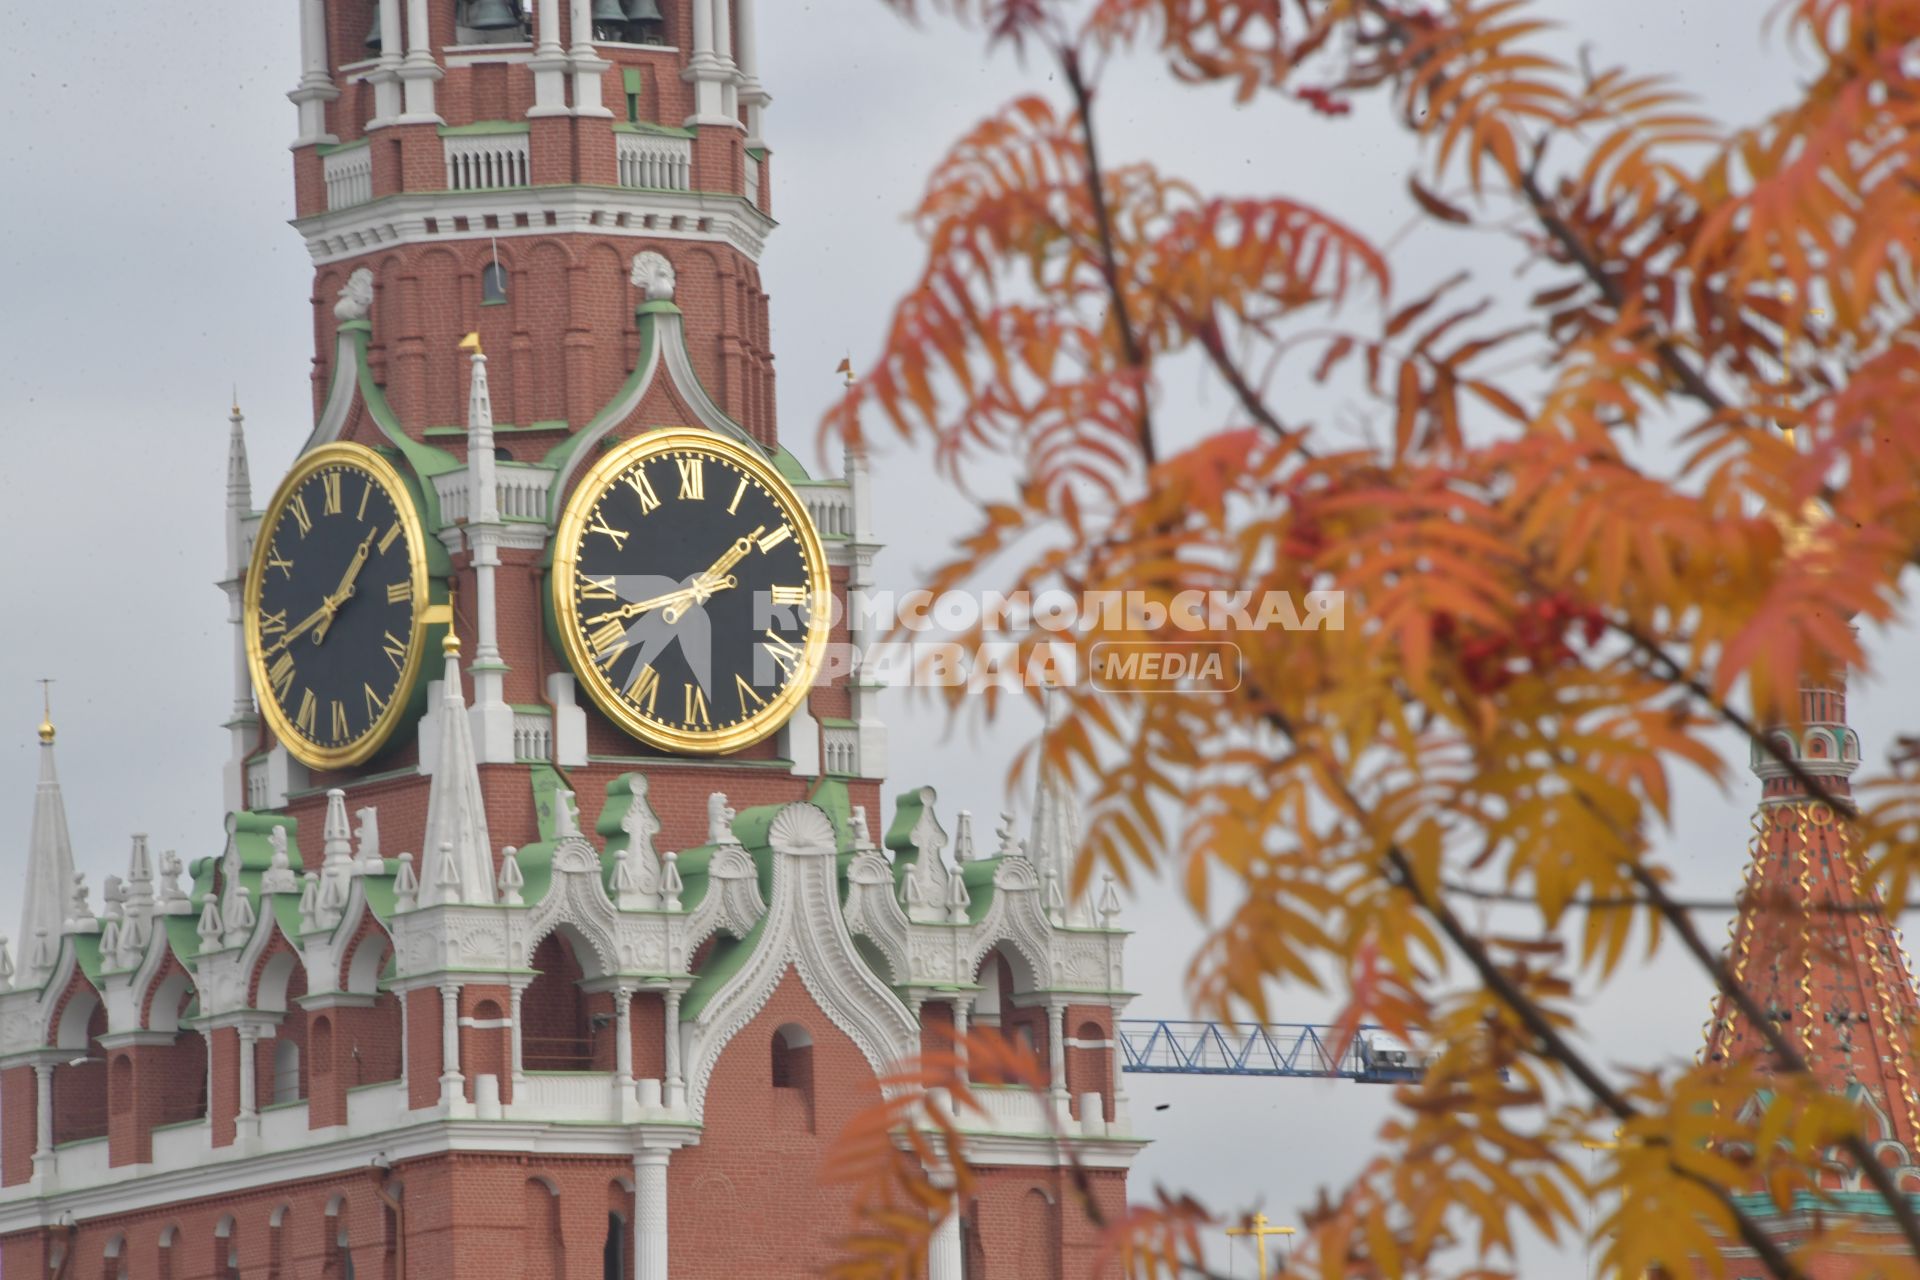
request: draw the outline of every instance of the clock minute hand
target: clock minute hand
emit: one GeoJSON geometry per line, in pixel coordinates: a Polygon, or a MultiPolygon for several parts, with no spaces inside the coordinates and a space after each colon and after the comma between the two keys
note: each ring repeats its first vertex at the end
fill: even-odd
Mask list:
{"type": "MultiPolygon", "coordinates": [[[[749,534],[736,540],[707,570],[695,576],[689,589],[692,603],[703,603],[718,591],[736,586],[738,581],[728,572],[749,553],[755,541],[764,530],[763,526],[758,526],[749,534]]],[[[668,608],[662,616],[668,624],[675,623],[686,611],[685,604],[676,604],[668,608]]]]}
{"type": "Polygon", "coordinates": [[[369,532],[357,549],[344,574],[336,591],[326,598],[326,618],[315,629],[312,639],[316,645],[323,641],[329,629],[334,615],[342,604],[354,594],[354,583],[369,557],[371,545],[378,530],[369,532]]]}

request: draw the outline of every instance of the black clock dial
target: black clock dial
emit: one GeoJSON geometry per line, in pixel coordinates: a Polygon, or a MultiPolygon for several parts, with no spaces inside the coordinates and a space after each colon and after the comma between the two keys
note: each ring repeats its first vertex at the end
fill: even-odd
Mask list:
{"type": "Polygon", "coordinates": [[[342,767],[370,756],[386,739],[406,705],[417,667],[425,582],[420,530],[408,499],[385,463],[355,446],[335,445],[304,458],[263,518],[247,589],[248,643],[257,696],[282,743],[314,767],[342,767]]]}
{"type": "Polygon", "coordinates": [[[597,469],[574,499],[562,528],[556,578],[557,612],[567,649],[596,699],[624,727],[658,746],[707,751],[734,749],[769,733],[790,714],[812,679],[824,640],[824,561],[804,508],[761,459],[698,434],[678,431],[668,438],[640,437],[597,469]]]}

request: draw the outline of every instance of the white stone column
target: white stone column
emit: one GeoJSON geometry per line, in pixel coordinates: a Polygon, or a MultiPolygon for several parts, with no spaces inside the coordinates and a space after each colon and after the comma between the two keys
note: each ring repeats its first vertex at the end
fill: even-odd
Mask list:
{"type": "Polygon", "coordinates": [[[667,1173],[671,1151],[646,1149],[635,1153],[635,1205],[633,1235],[633,1280],[668,1280],[669,1213],[667,1187],[667,1173]]]}
{"type": "Polygon", "coordinates": [[[521,1019],[523,988],[517,984],[511,986],[510,997],[511,1036],[510,1043],[510,1067],[516,1101],[520,1099],[525,1080],[523,1061],[523,1041],[521,1019]]]}
{"type": "Polygon", "coordinates": [[[956,1199],[950,1210],[935,1228],[929,1244],[928,1267],[928,1280],[962,1280],[963,1274],[962,1244],[960,1226],[960,1207],[956,1199]]]}
{"type": "Polygon", "coordinates": [[[634,1087],[631,1021],[632,989],[617,986],[613,992],[616,1008],[616,1055],[615,1088],[624,1097],[632,1097],[634,1087]]]}
{"type": "Polygon", "coordinates": [[[298,86],[289,95],[298,110],[298,136],[292,145],[297,147],[319,143],[333,143],[338,139],[327,132],[325,125],[325,105],[339,96],[330,78],[324,7],[324,0],[301,0],[301,25],[300,29],[302,72],[298,86]]]}
{"type": "Polygon", "coordinates": [[[1070,1120],[1069,1096],[1065,1074],[1064,1002],[1049,1001],[1047,1008],[1048,1027],[1050,1086],[1049,1094],[1058,1120],[1064,1125],[1070,1120]]]}
{"type": "Polygon", "coordinates": [[[610,117],[613,113],[603,105],[601,77],[611,64],[598,56],[593,47],[592,0],[570,0],[570,20],[573,36],[569,57],[573,70],[573,114],[584,116],[610,117]]]}
{"type": "Polygon", "coordinates": [[[772,100],[758,77],[758,61],[756,15],[757,0],[734,0],[737,38],[736,58],[739,72],[738,99],[747,109],[747,147],[759,148],[765,146],[763,133],[765,108],[772,100]]]}
{"type": "Polygon", "coordinates": [[[715,125],[734,123],[724,114],[722,84],[732,78],[732,68],[717,58],[713,0],[693,0],[693,49],[682,77],[694,85],[694,114],[684,122],[688,128],[702,124],[715,125]]]}
{"type": "Polygon", "coordinates": [[[566,99],[567,73],[571,66],[560,39],[560,0],[539,0],[536,15],[536,47],[534,56],[529,65],[534,77],[535,102],[528,112],[528,117],[562,116],[568,114],[566,99]]]}
{"type": "Polygon", "coordinates": [[[443,74],[433,57],[428,0],[407,0],[407,52],[399,72],[404,88],[404,122],[442,124],[436,105],[436,84],[443,74]]]}
{"type": "Polygon", "coordinates": [[[957,1074],[961,1083],[966,1083],[970,1077],[967,1061],[965,1041],[968,1033],[970,1002],[962,999],[955,999],[952,1004],[952,1014],[956,1055],[960,1060],[957,1074]]]}
{"type": "Polygon", "coordinates": [[[476,350],[471,357],[470,398],[467,465],[470,499],[469,517],[465,531],[471,549],[476,586],[476,648],[470,670],[474,683],[474,697],[469,716],[477,762],[483,764],[511,764],[516,758],[513,738],[514,712],[504,700],[504,677],[508,670],[498,647],[496,571],[500,564],[498,545],[502,532],[498,492],[492,409],[487,374],[487,356],[476,350]]]}
{"type": "Polygon", "coordinates": [[[670,987],[664,994],[663,1005],[664,1009],[663,1028],[665,1076],[665,1103],[669,1108],[681,1106],[684,1100],[685,1082],[682,1076],[681,1053],[681,1041],[679,1035],[681,991],[670,987]]]}
{"type": "Polygon", "coordinates": [[[379,70],[369,77],[375,83],[376,92],[374,118],[367,124],[370,129],[394,123],[401,115],[403,110],[398,72],[404,49],[404,38],[401,13],[401,0],[380,0],[381,53],[379,70]]]}
{"type": "Polygon", "coordinates": [[[439,987],[442,1000],[442,1012],[443,1070],[440,1077],[442,1100],[443,1105],[450,1105],[463,1098],[464,1078],[460,1068],[458,1009],[459,985],[450,983],[439,987]]]}
{"type": "Polygon", "coordinates": [[[259,1135],[257,1084],[257,1044],[260,1037],[260,1028],[252,1025],[241,1025],[237,1030],[240,1057],[239,1062],[239,1109],[236,1124],[237,1138],[241,1140],[257,1139],[259,1135]]]}
{"type": "Polygon", "coordinates": [[[734,59],[732,14],[730,0],[711,0],[713,7],[714,43],[715,56],[723,73],[721,84],[721,114],[731,121],[738,120],[738,72],[734,59]]]}
{"type": "Polygon", "coordinates": [[[33,1156],[33,1176],[36,1181],[52,1176],[54,1156],[52,1136],[53,1120],[53,1087],[54,1063],[35,1063],[36,1101],[36,1138],[33,1156]]]}

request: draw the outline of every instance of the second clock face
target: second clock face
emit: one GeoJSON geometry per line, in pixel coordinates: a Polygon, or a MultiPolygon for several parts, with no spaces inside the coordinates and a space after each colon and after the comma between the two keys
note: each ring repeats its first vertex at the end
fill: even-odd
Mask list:
{"type": "Polygon", "coordinates": [[[379,455],[356,444],[326,444],[301,458],[262,517],[246,587],[246,635],[257,700],[283,746],[310,768],[341,768],[360,763],[378,751],[406,713],[420,662],[428,582],[421,528],[401,477],[379,455]]]}
{"type": "Polygon", "coordinates": [[[740,749],[776,730],[807,694],[825,646],[828,595],[824,555],[804,505],[765,460],[749,449],[705,431],[654,432],[620,445],[590,471],[570,500],[558,532],[553,583],[555,619],[565,648],[594,701],[629,733],[665,749],[711,753],[740,749]]]}

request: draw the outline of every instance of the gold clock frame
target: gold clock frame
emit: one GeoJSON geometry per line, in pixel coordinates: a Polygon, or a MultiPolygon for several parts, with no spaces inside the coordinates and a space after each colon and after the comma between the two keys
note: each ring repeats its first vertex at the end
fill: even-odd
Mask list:
{"type": "Polygon", "coordinates": [[[665,428],[638,435],[613,447],[589,469],[570,494],[556,529],[549,598],[559,642],[576,676],[598,708],[631,737],[663,750],[699,755],[722,755],[736,752],[766,739],[786,724],[811,691],[823,659],[830,632],[831,584],[824,549],[806,503],[764,455],[734,440],[699,428],[665,428]],[[742,724],[705,733],[665,728],[639,717],[615,692],[588,650],[581,628],[573,590],[579,549],[591,511],[605,491],[635,464],[664,453],[688,449],[733,462],[759,482],[789,511],[808,567],[811,584],[808,631],[799,666],[785,689],[742,724]]]}
{"type": "Polygon", "coordinates": [[[319,446],[302,456],[283,479],[262,514],[248,566],[242,603],[245,647],[256,704],[279,742],[294,758],[313,770],[339,770],[357,766],[380,752],[412,710],[412,699],[424,661],[425,640],[433,612],[424,526],[409,488],[398,469],[374,450],[352,442],[338,441],[319,446]],[[328,466],[342,464],[360,469],[379,482],[394,505],[407,545],[415,606],[406,662],[394,695],[379,720],[359,741],[343,748],[322,748],[305,741],[270,691],[258,622],[259,599],[271,538],[267,532],[278,524],[288,500],[312,475],[328,466]]]}

